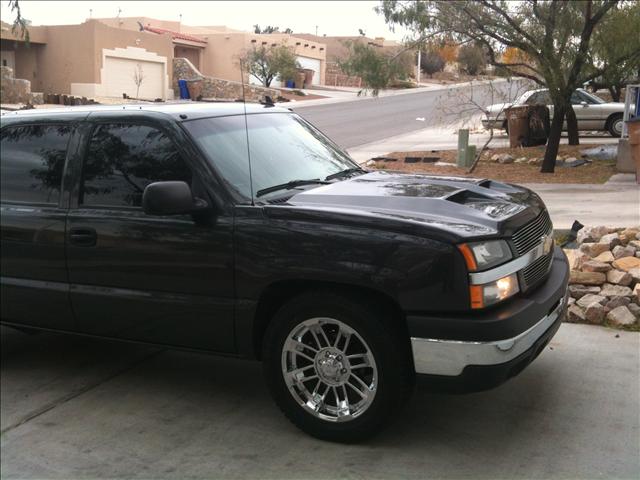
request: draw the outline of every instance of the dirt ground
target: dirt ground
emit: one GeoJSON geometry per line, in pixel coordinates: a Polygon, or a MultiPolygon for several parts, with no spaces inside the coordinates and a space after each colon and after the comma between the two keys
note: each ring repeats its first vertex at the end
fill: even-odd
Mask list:
{"type": "MultiPolygon", "coordinates": [[[[393,152],[382,157],[397,160],[393,161],[377,160],[372,168],[421,173],[449,175],[457,175],[480,178],[489,178],[501,181],[517,183],[605,183],[616,171],[614,161],[595,160],[591,163],[576,167],[568,167],[556,166],[554,174],[540,173],[540,164],[534,165],[523,163],[499,164],[490,160],[494,154],[508,153],[517,159],[524,157],[528,160],[535,158],[540,159],[544,156],[544,146],[521,148],[500,148],[488,149],[484,152],[479,164],[472,174],[467,174],[465,168],[459,168],[455,165],[457,150],[444,150],[401,152],[393,152]],[[438,164],[421,162],[413,163],[405,163],[405,157],[425,157],[438,158],[438,164]]],[[[579,160],[583,157],[580,151],[596,145],[583,145],[577,146],[561,145],[558,156],[565,158],[574,157],[579,160]]]]}

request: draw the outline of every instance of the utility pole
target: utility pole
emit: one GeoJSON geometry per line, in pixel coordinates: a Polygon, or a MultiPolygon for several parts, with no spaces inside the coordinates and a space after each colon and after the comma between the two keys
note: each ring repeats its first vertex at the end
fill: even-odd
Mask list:
{"type": "Polygon", "coordinates": [[[318,25],[316,25],[315,28],[315,35],[317,38],[318,34],[318,25]]]}
{"type": "Polygon", "coordinates": [[[421,76],[421,51],[419,48],[418,52],[417,67],[417,81],[418,85],[420,84],[421,76]]]}

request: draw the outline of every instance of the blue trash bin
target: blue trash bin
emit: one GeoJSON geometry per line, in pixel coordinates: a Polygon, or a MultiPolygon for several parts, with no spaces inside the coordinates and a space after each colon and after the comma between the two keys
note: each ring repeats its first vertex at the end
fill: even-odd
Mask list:
{"type": "Polygon", "coordinates": [[[180,94],[180,99],[190,99],[189,93],[187,85],[187,81],[183,79],[179,79],[178,81],[178,85],[180,94]]]}
{"type": "Polygon", "coordinates": [[[294,81],[292,80],[287,80],[286,83],[286,88],[294,88],[294,81]]]}

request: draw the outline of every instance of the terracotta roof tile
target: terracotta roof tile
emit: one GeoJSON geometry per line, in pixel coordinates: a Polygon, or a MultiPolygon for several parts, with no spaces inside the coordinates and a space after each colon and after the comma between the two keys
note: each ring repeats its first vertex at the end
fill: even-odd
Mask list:
{"type": "Polygon", "coordinates": [[[145,26],[143,30],[158,34],[163,34],[167,33],[171,35],[172,39],[178,39],[200,43],[206,44],[208,42],[197,37],[189,35],[183,33],[157,27],[145,26]]]}

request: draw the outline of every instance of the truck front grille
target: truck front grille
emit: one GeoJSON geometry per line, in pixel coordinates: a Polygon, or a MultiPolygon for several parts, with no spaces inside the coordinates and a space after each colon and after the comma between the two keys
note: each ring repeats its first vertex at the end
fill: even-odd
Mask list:
{"type": "Polygon", "coordinates": [[[526,267],[520,271],[520,285],[522,290],[525,291],[536,284],[544,278],[549,271],[553,255],[553,250],[550,253],[537,259],[526,267]]]}
{"type": "Polygon", "coordinates": [[[541,238],[545,235],[549,235],[552,229],[552,224],[547,210],[545,209],[533,220],[519,229],[513,234],[512,239],[517,255],[520,256],[527,252],[540,243],[541,238]]]}

